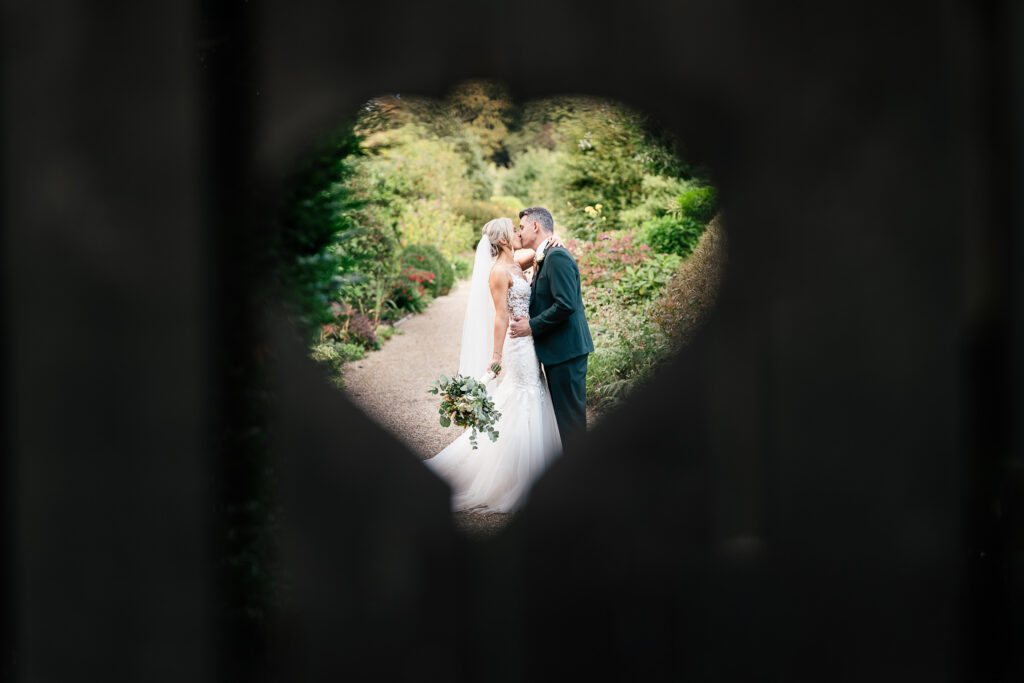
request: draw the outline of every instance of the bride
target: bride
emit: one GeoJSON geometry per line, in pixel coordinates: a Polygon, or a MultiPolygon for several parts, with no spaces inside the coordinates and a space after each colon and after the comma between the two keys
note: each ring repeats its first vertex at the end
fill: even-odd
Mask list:
{"type": "Polygon", "coordinates": [[[522,503],[531,484],[560,452],[561,444],[555,415],[531,336],[508,337],[509,316],[527,316],[531,289],[522,269],[532,264],[534,252],[524,248],[510,218],[498,218],[487,222],[477,248],[463,330],[459,374],[479,378],[496,362],[501,366],[497,377],[488,374],[487,388],[501,417],[495,426],[500,435],[495,443],[481,435],[475,451],[469,442],[469,430],[425,463],[453,487],[452,508],[480,513],[511,512],[522,503]]]}

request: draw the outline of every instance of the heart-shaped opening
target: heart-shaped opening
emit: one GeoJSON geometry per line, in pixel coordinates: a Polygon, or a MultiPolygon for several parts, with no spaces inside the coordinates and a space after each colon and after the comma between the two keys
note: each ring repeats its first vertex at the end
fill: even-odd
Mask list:
{"type": "Polygon", "coordinates": [[[706,170],[686,162],[676,141],[645,116],[620,104],[590,97],[564,96],[515,105],[503,86],[486,80],[460,83],[444,101],[394,94],[375,98],[328,139],[296,175],[285,203],[284,280],[295,316],[307,336],[311,354],[357,405],[404,441],[452,486],[456,507],[472,507],[457,514],[461,527],[486,532],[500,528],[525,497],[530,485],[583,427],[605,418],[637,389],[660,363],[684,346],[714,301],[724,252],[714,191],[706,170]],[[498,379],[482,377],[494,360],[499,360],[498,379]],[[466,360],[469,349],[487,360],[466,360]]]}

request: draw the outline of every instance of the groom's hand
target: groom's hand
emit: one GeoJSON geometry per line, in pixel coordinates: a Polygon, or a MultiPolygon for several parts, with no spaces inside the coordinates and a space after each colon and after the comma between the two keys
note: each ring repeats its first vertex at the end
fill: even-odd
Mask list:
{"type": "Polygon", "coordinates": [[[512,337],[517,337],[532,336],[532,331],[529,322],[529,318],[525,317],[513,317],[510,325],[512,337]]]}

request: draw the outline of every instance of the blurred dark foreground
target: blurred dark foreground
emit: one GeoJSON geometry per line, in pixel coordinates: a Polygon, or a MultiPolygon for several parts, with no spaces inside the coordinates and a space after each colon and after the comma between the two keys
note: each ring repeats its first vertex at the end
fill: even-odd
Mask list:
{"type": "Polygon", "coordinates": [[[737,0],[628,5],[467,2],[397,5],[264,1],[245,3],[166,3],[113,10],[74,3],[8,4],[3,14],[4,339],[5,566],[6,678],[25,681],[615,680],[766,681],[1018,681],[1024,679],[1024,305],[1021,179],[1024,9],[1011,2],[849,3],[787,8],[737,0]],[[565,92],[614,98],[650,114],[680,137],[689,157],[711,168],[724,212],[728,259],[716,310],[702,332],[628,407],[603,422],[540,481],[524,511],[503,534],[482,542],[460,535],[447,512],[447,491],[413,456],[330,387],[264,291],[277,198],[296,162],[324,132],[382,90],[438,97],[462,78],[500,78],[519,101],[565,92]]]}

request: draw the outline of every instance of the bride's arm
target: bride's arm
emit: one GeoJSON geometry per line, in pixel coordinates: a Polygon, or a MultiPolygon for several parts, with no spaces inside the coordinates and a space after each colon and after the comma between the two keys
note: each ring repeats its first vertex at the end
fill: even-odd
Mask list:
{"type": "Polygon", "coordinates": [[[515,252],[514,259],[521,269],[525,270],[532,266],[535,253],[534,249],[525,249],[525,248],[515,252]]]}
{"type": "Polygon", "coordinates": [[[488,364],[488,369],[496,363],[500,365],[504,342],[509,322],[507,298],[507,293],[509,286],[509,276],[504,268],[494,268],[490,275],[489,285],[495,309],[493,351],[491,360],[488,364]]]}

